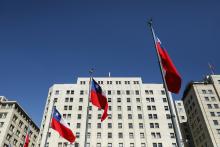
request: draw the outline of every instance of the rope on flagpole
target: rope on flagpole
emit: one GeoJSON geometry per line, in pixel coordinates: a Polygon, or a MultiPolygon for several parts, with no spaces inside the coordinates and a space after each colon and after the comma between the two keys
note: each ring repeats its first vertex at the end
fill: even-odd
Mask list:
{"type": "Polygon", "coordinates": [[[88,101],[87,108],[86,121],[85,136],[84,147],[88,146],[87,145],[87,140],[88,126],[88,121],[89,109],[90,99],[91,89],[91,85],[92,75],[94,71],[94,68],[91,68],[89,71],[90,77],[89,84],[89,88],[88,101]]]}
{"type": "Polygon", "coordinates": [[[158,60],[158,62],[160,69],[161,74],[163,81],[163,83],[167,99],[168,99],[168,103],[171,116],[171,120],[174,127],[174,132],[176,137],[177,147],[182,147],[180,136],[178,129],[177,124],[175,117],[176,117],[172,106],[172,102],[169,94],[167,85],[166,83],[164,70],[163,70],[160,56],[156,46],[156,36],[154,32],[152,19],[151,18],[148,22],[149,27],[150,27],[153,38],[156,51],[158,60]]]}

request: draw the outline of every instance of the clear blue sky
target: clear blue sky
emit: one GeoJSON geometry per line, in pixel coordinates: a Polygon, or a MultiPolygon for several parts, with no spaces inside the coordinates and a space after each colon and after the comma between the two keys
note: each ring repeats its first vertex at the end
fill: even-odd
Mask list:
{"type": "Polygon", "coordinates": [[[0,6],[0,94],[18,102],[33,119],[39,125],[40,125],[49,87],[56,83],[75,83],[77,78],[83,76],[88,76],[88,70],[92,67],[96,68],[95,76],[107,76],[109,71],[114,76],[138,76],[142,77],[144,82],[149,83],[160,83],[162,82],[158,66],[154,47],[150,31],[146,24],[148,19],[152,17],[154,20],[154,28],[164,47],[166,48],[183,78],[183,83],[181,93],[173,96],[177,99],[181,97],[186,83],[192,80],[200,80],[205,75],[210,73],[208,66],[208,62],[212,63],[216,69],[216,73],[219,73],[220,57],[220,50],[219,46],[220,38],[220,2],[216,0],[204,2],[200,0],[196,2],[164,1],[121,1],[117,0],[105,1],[73,1],[69,0],[63,1],[47,1],[43,0],[39,1],[16,1],[1,0],[0,6]]]}

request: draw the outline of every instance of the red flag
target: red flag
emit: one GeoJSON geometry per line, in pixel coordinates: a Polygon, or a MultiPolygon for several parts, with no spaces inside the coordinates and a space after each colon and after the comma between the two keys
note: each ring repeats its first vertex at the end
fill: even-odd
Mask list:
{"type": "Polygon", "coordinates": [[[101,121],[103,121],[107,118],[108,114],[107,115],[108,108],[108,104],[106,96],[103,95],[102,90],[102,89],[98,83],[93,79],[92,78],[91,85],[91,89],[90,93],[91,93],[90,97],[92,104],[96,106],[101,109],[104,109],[103,116],[102,114],[101,121]]]}
{"type": "Polygon", "coordinates": [[[28,147],[30,140],[30,136],[29,135],[30,131],[29,126],[27,132],[25,139],[25,142],[23,147],[28,147]]]}
{"type": "Polygon", "coordinates": [[[57,131],[59,134],[61,136],[67,140],[71,143],[73,143],[74,142],[76,137],[75,137],[68,124],[63,120],[61,115],[55,107],[53,109],[53,113],[51,125],[51,128],[57,131]]]}
{"type": "Polygon", "coordinates": [[[181,77],[174,65],[171,59],[166,51],[166,50],[161,47],[161,43],[157,37],[156,46],[156,47],[160,56],[162,64],[163,69],[165,72],[165,78],[167,86],[169,91],[173,93],[178,93],[181,87],[181,77]]]}

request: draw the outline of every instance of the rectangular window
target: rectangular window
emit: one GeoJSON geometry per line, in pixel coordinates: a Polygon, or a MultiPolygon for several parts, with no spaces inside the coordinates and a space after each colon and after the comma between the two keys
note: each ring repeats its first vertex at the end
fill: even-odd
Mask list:
{"type": "Polygon", "coordinates": [[[99,131],[97,134],[97,138],[101,138],[101,133],[99,131]]]}
{"type": "Polygon", "coordinates": [[[133,133],[129,133],[129,138],[132,139],[134,138],[134,134],[133,133]]]}
{"type": "Polygon", "coordinates": [[[127,102],[131,102],[131,99],[129,98],[127,98],[127,102]]]}
{"type": "Polygon", "coordinates": [[[82,90],[80,90],[80,95],[83,95],[84,93],[84,91],[82,90]]]}
{"type": "Polygon", "coordinates": [[[112,138],[112,133],[108,133],[108,138],[112,138]]]}
{"type": "Polygon", "coordinates": [[[121,129],[122,127],[122,123],[118,123],[118,128],[121,129]]]}
{"type": "Polygon", "coordinates": [[[117,106],[117,110],[120,111],[121,111],[121,106],[117,106]]]}
{"type": "Polygon", "coordinates": [[[119,134],[118,132],[118,137],[121,138],[123,138],[123,133],[121,131],[119,134]]]}
{"type": "Polygon", "coordinates": [[[140,94],[139,90],[135,90],[135,94],[138,95],[140,94]]]}

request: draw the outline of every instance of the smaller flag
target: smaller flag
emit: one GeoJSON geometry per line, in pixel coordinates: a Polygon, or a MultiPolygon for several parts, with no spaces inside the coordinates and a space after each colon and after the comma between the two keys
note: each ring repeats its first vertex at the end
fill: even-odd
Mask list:
{"type": "Polygon", "coordinates": [[[52,120],[51,124],[51,128],[58,132],[60,136],[61,136],[67,140],[71,143],[73,143],[74,142],[76,137],[75,136],[69,126],[63,119],[61,115],[55,107],[53,109],[52,120]]]}
{"type": "Polygon", "coordinates": [[[174,65],[166,50],[161,47],[161,43],[159,39],[157,37],[156,43],[156,47],[159,53],[159,55],[161,59],[163,69],[165,72],[165,78],[167,86],[169,91],[174,93],[178,93],[181,87],[181,77],[174,65]]]}
{"type": "Polygon", "coordinates": [[[24,146],[22,147],[28,147],[30,140],[30,129],[28,125],[28,129],[26,134],[24,146]]]}
{"type": "Polygon", "coordinates": [[[98,107],[99,108],[104,110],[103,114],[101,118],[101,121],[103,121],[107,118],[108,114],[107,115],[108,108],[108,104],[106,96],[102,93],[102,89],[100,85],[93,79],[91,81],[91,88],[90,95],[91,93],[90,97],[92,104],[98,107]]]}

